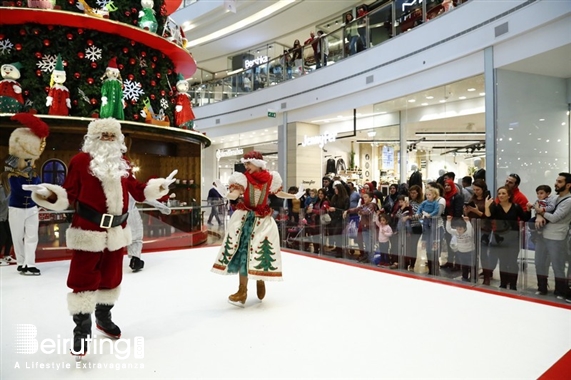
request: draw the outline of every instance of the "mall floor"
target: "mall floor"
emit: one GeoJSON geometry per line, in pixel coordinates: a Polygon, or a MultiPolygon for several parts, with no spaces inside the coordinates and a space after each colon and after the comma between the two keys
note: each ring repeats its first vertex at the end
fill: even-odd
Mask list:
{"type": "Polygon", "coordinates": [[[398,378],[419,379],[436,378],[537,379],[571,350],[571,307],[545,304],[492,291],[481,291],[462,284],[452,285],[426,279],[370,269],[366,267],[283,251],[284,282],[267,282],[267,297],[261,302],[257,299],[252,281],[245,309],[227,303],[227,296],[238,289],[236,276],[220,276],[210,272],[218,246],[193,249],[144,254],[145,270],[132,274],[125,259],[121,298],[113,310],[113,318],[123,331],[122,338],[111,345],[98,332],[92,345],[99,351],[89,354],[78,366],[64,347],[72,335],[73,323],[66,308],[66,279],[69,261],[58,261],[39,264],[43,275],[36,277],[18,275],[14,266],[0,268],[1,324],[2,342],[1,379],[73,379],[276,378],[398,378]],[[26,336],[18,335],[24,328],[32,333],[26,336]]]}

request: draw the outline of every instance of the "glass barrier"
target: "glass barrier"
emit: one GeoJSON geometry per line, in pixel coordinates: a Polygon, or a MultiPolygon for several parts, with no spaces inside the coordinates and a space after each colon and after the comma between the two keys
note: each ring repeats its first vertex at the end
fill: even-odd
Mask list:
{"type": "Polygon", "coordinates": [[[290,49],[266,63],[259,65],[221,79],[202,83],[191,86],[190,92],[193,97],[193,106],[197,107],[221,101],[250,93],[286,81],[300,77],[315,70],[320,66],[327,66],[360,52],[368,48],[379,45],[393,37],[408,31],[421,24],[435,18],[467,1],[458,0],[450,1],[433,0],[400,7],[395,6],[395,2],[390,2],[351,22],[319,38],[312,43],[307,44],[298,49],[290,49]],[[315,50],[319,43],[322,47],[318,54],[315,50]]]}
{"type": "Polygon", "coordinates": [[[556,243],[543,239],[541,233],[537,233],[530,223],[464,217],[460,218],[425,217],[407,208],[390,215],[379,213],[368,214],[356,209],[349,210],[340,218],[331,213],[309,208],[294,216],[288,216],[287,210],[280,210],[278,223],[282,240],[282,247],[337,260],[352,260],[365,265],[423,276],[436,277],[445,281],[462,283],[469,286],[488,287],[545,299],[554,302],[563,302],[563,297],[566,293],[568,268],[565,261],[571,247],[571,239],[556,243]],[[548,253],[563,251],[560,258],[550,260],[548,253]],[[560,244],[557,249],[548,244],[560,244]]]}

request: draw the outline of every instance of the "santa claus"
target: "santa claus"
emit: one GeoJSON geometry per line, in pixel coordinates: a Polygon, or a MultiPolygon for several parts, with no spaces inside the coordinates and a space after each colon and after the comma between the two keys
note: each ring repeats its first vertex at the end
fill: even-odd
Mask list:
{"type": "Polygon", "coordinates": [[[145,183],[138,182],[131,174],[129,164],[124,158],[126,148],[120,124],[116,119],[109,118],[95,120],[89,124],[81,152],[72,158],[69,164],[67,176],[63,186],[50,184],[32,185],[26,188],[32,191],[32,198],[41,206],[55,210],[65,210],[70,206],[76,209],[71,225],[66,234],[68,247],[73,252],[67,284],[73,291],[68,294],[68,307],[76,326],[74,330],[74,346],[71,354],[81,356],[85,355],[91,331],[91,313],[95,312],[96,327],[112,338],[120,338],[121,330],[111,319],[111,310],[118,298],[122,275],[123,249],[132,242],[131,229],[126,226],[128,214],[129,193],[136,201],[155,200],[168,193],[169,186],[174,180],[175,170],[166,178],[154,178],[145,183]]]}

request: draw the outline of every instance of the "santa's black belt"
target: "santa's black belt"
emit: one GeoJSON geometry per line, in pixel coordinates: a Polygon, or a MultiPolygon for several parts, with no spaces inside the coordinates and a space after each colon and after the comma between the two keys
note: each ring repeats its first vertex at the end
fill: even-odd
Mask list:
{"type": "Polygon", "coordinates": [[[77,201],[76,206],[76,211],[79,216],[103,228],[108,228],[115,227],[119,226],[126,221],[128,216],[128,212],[122,215],[102,214],[88,206],[77,201]]]}

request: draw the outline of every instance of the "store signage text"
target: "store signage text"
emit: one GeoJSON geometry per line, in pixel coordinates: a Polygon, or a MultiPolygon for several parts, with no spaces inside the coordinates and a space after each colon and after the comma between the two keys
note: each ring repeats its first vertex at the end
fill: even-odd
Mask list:
{"type": "Polygon", "coordinates": [[[258,57],[253,60],[244,60],[244,69],[247,70],[255,66],[268,63],[269,59],[269,57],[267,56],[261,56],[259,57],[258,57]]]}
{"type": "Polygon", "coordinates": [[[231,149],[219,150],[216,151],[216,155],[217,159],[224,157],[234,156],[243,154],[243,149],[241,148],[235,148],[231,149]]]}
{"type": "Polygon", "coordinates": [[[322,149],[324,145],[329,142],[335,142],[337,133],[325,133],[327,134],[317,136],[307,137],[309,136],[304,136],[304,140],[301,144],[302,146],[319,145],[322,149]]]}

